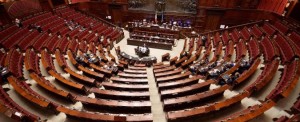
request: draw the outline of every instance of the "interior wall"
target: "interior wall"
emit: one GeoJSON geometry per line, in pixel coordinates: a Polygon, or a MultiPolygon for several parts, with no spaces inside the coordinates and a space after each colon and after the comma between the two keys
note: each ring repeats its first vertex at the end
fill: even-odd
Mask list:
{"type": "MultiPolygon", "coordinates": [[[[258,6],[259,0],[199,0],[199,6],[197,10],[196,14],[187,13],[183,13],[165,12],[164,18],[167,22],[171,20],[180,21],[190,21],[197,31],[202,32],[217,29],[219,28],[220,24],[223,24],[231,26],[233,25],[242,24],[263,19],[275,19],[274,15],[269,12],[264,11],[256,10],[257,6],[258,6]]],[[[90,2],[80,3],[74,4],[74,7],[81,10],[87,11],[105,19],[106,16],[113,16],[111,21],[118,25],[125,25],[127,22],[135,20],[141,20],[146,19],[154,21],[155,16],[155,12],[144,11],[138,10],[128,10],[127,0],[119,0],[113,4],[120,6],[117,10],[109,5],[113,2],[109,0],[104,0],[99,2],[90,2]]]]}
{"type": "Polygon", "coordinates": [[[51,0],[53,5],[53,6],[57,6],[67,4],[65,1],[66,0],[51,0]]]}
{"type": "Polygon", "coordinates": [[[263,10],[272,12],[276,13],[280,15],[283,14],[285,7],[288,1],[289,0],[261,0],[261,1],[258,6],[259,11],[260,10],[263,10]]]}
{"type": "Polygon", "coordinates": [[[300,18],[299,14],[300,10],[300,2],[298,1],[295,5],[290,15],[290,17],[294,19],[299,21],[300,23],[300,18]]]}

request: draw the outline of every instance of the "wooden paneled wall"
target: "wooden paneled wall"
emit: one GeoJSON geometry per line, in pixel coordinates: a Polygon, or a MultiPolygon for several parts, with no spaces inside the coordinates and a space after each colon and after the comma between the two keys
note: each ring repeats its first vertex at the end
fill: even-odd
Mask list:
{"type": "Polygon", "coordinates": [[[260,5],[259,3],[258,9],[263,10],[264,10],[276,13],[281,15],[282,14],[283,14],[285,7],[288,1],[289,0],[261,0],[260,5]]]}
{"type": "Polygon", "coordinates": [[[237,8],[251,9],[249,8],[255,9],[257,6],[259,2],[259,0],[199,0],[199,6],[202,7],[213,7],[230,8],[234,8],[239,7],[237,8]]]}
{"type": "MultiPolygon", "coordinates": [[[[201,31],[200,32],[218,29],[221,24],[230,25],[228,26],[240,24],[263,19],[275,19],[274,15],[269,12],[261,11],[256,9],[259,3],[259,0],[199,0],[199,6],[196,14],[165,13],[164,17],[166,21],[173,20],[190,21],[197,31],[201,31]]],[[[116,0],[113,4],[113,0],[104,0],[100,1],[95,1],[83,3],[78,3],[73,5],[75,8],[89,12],[95,14],[103,19],[107,16],[112,16],[112,20],[108,20],[113,22],[118,25],[125,25],[129,21],[147,19],[154,20],[155,13],[153,12],[138,11],[128,10],[128,3],[127,5],[128,0],[116,0]]]]}
{"type": "MultiPolygon", "coordinates": [[[[271,13],[266,11],[261,10],[257,10],[258,6],[261,5],[261,0],[199,0],[198,2],[199,6],[198,6],[196,14],[165,13],[164,17],[166,21],[173,20],[189,21],[193,24],[191,25],[197,29],[195,30],[201,32],[211,30],[218,29],[221,24],[230,25],[228,26],[240,24],[263,19],[276,19],[277,15],[271,13]]],[[[150,19],[154,20],[155,13],[153,12],[138,11],[128,10],[128,0],[92,0],[89,2],[82,2],[74,4],[71,4],[71,6],[77,9],[85,11],[93,14],[105,19],[107,15],[108,16],[112,16],[112,20],[107,20],[119,25],[125,25],[129,21],[146,19],[150,19]]],[[[39,0],[41,5],[44,10],[48,10],[54,7],[57,1],[68,1],[66,0],[39,0]]]]}
{"type": "Polygon", "coordinates": [[[10,18],[3,5],[1,3],[0,8],[0,26],[3,26],[11,23],[12,21],[10,18]]]}

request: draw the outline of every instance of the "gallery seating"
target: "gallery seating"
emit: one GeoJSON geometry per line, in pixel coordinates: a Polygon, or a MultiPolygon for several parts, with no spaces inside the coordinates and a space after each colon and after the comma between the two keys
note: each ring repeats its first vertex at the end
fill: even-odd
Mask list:
{"type": "Polygon", "coordinates": [[[299,62],[296,60],[289,64],[285,65],[283,73],[280,79],[280,80],[276,86],[267,97],[268,99],[272,99],[273,101],[277,101],[282,98],[287,97],[295,87],[297,83],[299,76],[298,74],[300,73],[299,68],[299,62]]]}
{"type": "Polygon", "coordinates": [[[262,72],[258,77],[253,83],[253,84],[248,86],[248,88],[246,88],[249,92],[252,91],[258,91],[262,89],[265,85],[269,83],[274,76],[278,68],[279,64],[279,60],[273,60],[273,61],[266,64],[262,72]]]}
{"type": "Polygon", "coordinates": [[[28,70],[30,72],[36,72],[38,74],[42,74],[40,73],[39,64],[39,58],[37,54],[33,51],[30,50],[32,49],[27,49],[26,52],[24,60],[24,62],[26,70],[28,70]]]}
{"type": "Polygon", "coordinates": [[[237,44],[236,49],[236,59],[242,59],[246,54],[246,46],[244,41],[241,41],[237,44]]]}
{"type": "Polygon", "coordinates": [[[6,115],[6,116],[11,118],[17,121],[39,121],[41,118],[29,112],[23,108],[11,99],[9,95],[6,93],[2,87],[0,87],[0,105],[1,110],[0,112],[6,115]]]}
{"type": "Polygon", "coordinates": [[[278,56],[277,46],[276,48],[272,41],[270,39],[266,37],[266,38],[263,39],[260,44],[261,44],[262,48],[262,51],[264,55],[264,58],[265,62],[269,62],[273,60],[276,56],[278,56]]]}
{"type": "Polygon", "coordinates": [[[261,104],[248,107],[248,108],[241,111],[237,113],[235,113],[232,115],[231,115],[223,120],[220,120],[220,122],[226,121],[228,122],[243,121],[247,121],[252,119],[262,114],[266,111],[272,107],[276,104],[275,102],[271,100],[266,100],[268,101],[265,101],[261,104]]]}
{"type": "Polygon", "coordinates": [[[175,80],[174,82],[158,83],[159,90],[164,90],[178,88],[188,86],[195,84],[196,84],[200,81],[198,80],[205,77],[198,75],[193,77],[180,80],[175,80]]]}
{"type": "Polygon", "coordinates": [[[261,39],[262,35],[263,37],[263,32],[259,29],[258,25],[253,25],[251,29],[251,33],[253,34],[256,39],[261,39]]]}
{"type": "Polygon", "coordinates": [[[252,59],[255,59],[262,54],[260,52],[259,44],[256,39],[251,39],[253,40],[249,41],[248,46],[249,54],[252,59]]]}
{"type": "Polygon", "coordinates": [[[22,54],[18,51],[16,49],[12,48],[8,53],[5,60],[4,67],[5,65],[8,69],[13,75],[15,77],[19,79],[22,79],[23,77],[23,70],[22,72],[23,66],[22,68],[23,64],[24,58],[22,54]]]}
{"type": "Polygon", "coordinates": [[[247,30],[249,30],[248,27],[245,26],[241,31],[240,31],[243,38],[243,39],[247,41],[248,40],[250,40],[251,36],[249,31],[247,30]]]}
{"type": "Polygon", "coordinates": [[[288,63],[292,61],[292,60],[295,56],[295,55],[294,51],[295,52],[292,47],[289,43],[288,40],[286,40],[283,36],[279,34],[274,40],[274,44],[278,47],[280,53],[282,64],[288,63]]]}
{"type": "Polygon", "coordinates": [[[286,33],[290,30],[289,29],[286,25],[283,24],[279,21],[278,21],[274,23],[274,27],[280,31],[281,33],[286,34],[288,34],[286,33]]]}

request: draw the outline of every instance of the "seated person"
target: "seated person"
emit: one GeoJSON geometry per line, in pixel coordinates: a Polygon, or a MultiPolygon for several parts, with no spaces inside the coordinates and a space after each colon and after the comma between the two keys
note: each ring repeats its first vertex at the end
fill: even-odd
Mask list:
{"type": "Polygon", "coordinates": [[[223,80],[219,80],[218,84],[221,85],[221,86],[226,84],[226,82],[222,79],[223,80]]]}
{"type": "Polygon", "coordinates": [[[247,70],[247,69],[251,67],[249,66],[251,66],[249,61],[243,60],[242,61],[240,66],[243,70],[247,70]]]}
{"type": "Polygon", "coordinates": [[[236,72],[233,77],[234,79],[235,80],[240,77],[240,73],[238,72],[236,72]]]}
{"type": "Polygon", "coordinates": [[[75,59],[79,64],[84,65],[85,61],[84,63],[84,57],[82,56],[77,55],[75,59]]]}
{"type": "Polygon", "coordinates": [[[206,74],[208,70],[208,68],[206,67],[201,67],[199,70],[199,74],[202,75],[206,75],[206,74]]]}
{"type": "Polygon", "coordinates": [[[220,72],[222,72],[222,73],[227,71],[230,70],[225,67],[226,66],[221,66],[223,67],[220,67],[220,72]]]}
{"type": "Polygon", "coordinates": [[[39,33],[42,33],[42,28],[38,25],[37,24],[36,28],[39,33]]]}
{"type": "Polygon", "coordinates": [[[227,84],[232,85],[234,81],[233,77],[231,76],[226,82],[227,84]]]}
{"type": "Polygon", "coordinates": [[[202,46],[205,46],[205,44],[207,41],[207,37],[206,36],[202,36],[201,38],[202,42],[202,46]]]}
{"type": "Polygon", "coordinates": [[[140,50],[142,53],[146,53],[147,49],[146,47],[141,47],[140,50]]]}
{"type": "Polygon", "coordinates": [[[230,78],[230,77],[231,76],[226,74],[222,76],[219,80],[218,84],[221,85],[225,85],[230,78]]]}
{"type": "Polygon", "coordinates": [[[234,64],[236,63],[229,62],[228,62],[225,64],[226,68],[231,68],[236,65],[234,64]]]}
{"type": "Polygon", "coordinates": [[[16,18],[15,21],[16,26],[18,26],[20,28],[24,27],[23,26],[23,25],[20,19],[16,18]]]}
{"type": "Polygon", "coordinates": [[[81,26],[79,31],[81,32],[85,30],[86,28],[83,26],[81,26]]]}
{"type": "Polygon", "coordinates": [[[29,24],[27,28],[28,28],[29,31],[32,31],[33,29],[33,25],[31,24],[29,24]]]}
{"type": "Polygon", "coordinates": [[[207,72],[209,73],[208,78],[213,78],[213,79],[218,77],[220,72],[218,69],[214,69],[207,72]]]}
{"type": "Polygon", "coordinates": [[[190,66],[189,70],[193,73],[191,74],[196,74],[197,68],[194,66],[190,66]]]}

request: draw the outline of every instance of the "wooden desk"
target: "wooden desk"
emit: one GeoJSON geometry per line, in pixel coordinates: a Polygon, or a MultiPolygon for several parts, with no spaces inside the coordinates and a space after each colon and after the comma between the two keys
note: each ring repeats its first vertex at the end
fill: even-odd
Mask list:
{"type": "Polygon", "coordinates": [[[84,83],[92,85],[96,85],[96,83],[95,79],[94,79],[87,77],[86,77],[82,75],[78,74],[69,68],[64,68],[65,71],[70,74],[70,76],[84,83]]]}
{"type": "Polygon", "coordinates": [[[148,84],[148,79],[139,79],[125,78],[115,77],[111,77],[111,80],[114,82],[121,83],[125,83],[128,84],[126,83],[133,84],[148,84]]]}
{"type": "Polygon", "coordinates": [[[215,110],[217,110],[224,109],[224,108],[229,106],[235,103],[241,102],[241,100],[249,96],[251,94],[247,91],[243,91],[245,92],[239,93],[239,94],[234,96],[230,98],[220,102],[216,102],[214,105],[215,110]]]}
{"type": "Polygon", "coordinates": [[[280,79],[280,80],[276,86],[267,97],[268,98],[274,100],[272,101],[277,101],[281,99],[281,98],[285,98],[289,96],[289,95],[296,86],[298,82],[300,73],[300,68],[299,61],[297,60],[295,60],[289,64],[286,64],[284,68],[283,74],[280,79]]]}
{"type": "Polygon", "coordinates": [[[74,57],[73,53],[69,50],[68,52],[67,50],[67,54],[69,58],[69,59],[74,66],[77,67],[78,65],[78,64],[75,58],[74,57]]]}
{"type": "Polygon", "coordinates": [[[208,113],[211,111],[213,111],[214,107],[209,104],[210,105],[199,106],[201,107],[195,107],[194,109],[188,110],[184,110],[169,112],[167,114],[169,122],[171,120],[179,120],[183,119],[182,120],[186,118],[195,116],[203,114],[208,113]]]}
{"type": "Polygon", "coordinates": [[[120,73],[118,73],[119,78],[120,77],[131,78],[147,78],[147,74],[130,74],[122,72],[120,73]]]}
{"type": "Polygon", "coordinates": [[[61,68],[65,68],[67,66],[67,62],[66,64],[65,59],[61,54],[59,50],[56,50],[55,52],[55,56],[58,63],[61,68]]]}
{"type": "Polygon", "coordinates": [[[58,106],[56,110],[60,112],[64,113],[69,116],[79,118],[77,119],[81,119],[89,121],[140,121],[138,122],[143,121],[143,122],[145,121],[149,122],[152,121],[152,114],[135,114],[131,115],[121,114],[123,115],[114,114],[96,113],[81,111],[76,110],[67,108],[62,106],[58,106]]]}
{"type": "Polygon", "coordinates": [[[155,77],[158,78],[159,77],[163,77],[167,76],[180,74],[183,70],[182,68],[178,68],[178,69],[171,71],[164,72],[160,73],[155,73],[155,77]]]}
{"type": "Polygon", "coordinates": [[[162,61],[169,61],[170,59],[170,55],[171,54],[167,53],[163,55],[162,56],[161,62],[162,61]]]}
{"type": "Polygon", "coordinates": [[[148,91],[137,91],[139,92],[135,91],[124,91],[108,90],[102,90],[98,88],[92,88],[88,91],[95,93],[96,97],[101,98],[112,99],[131,100],[133,99],[138,100],[142,100],[138,98],[144,98],[146,100],[150,100],[149,95],[150,95],[148,91]]]}
{"type": "Polygon", "coordinates": [[[254,73],[259,65],[261,60],[258,58],[257,58],[251,66],[246,72],[242,73],[240,77],[236,79],[236,81],[238,84],[245,80],[246,79],[254,73]]]}
{"type": "Polygon", "coordinates": [[[258,105],[251,106],[244,110],[240,112],[233,114],[233,115],[226,118],[224,120],[228,122],[244,121],[248,121],[255,118],[256,117],[263,114],[264,112],[268,110],[274,106],[275,106],[276,103],[271,100],[266,100],[268,101],[264,101],[262,104],[258,105]]]}
{"type": "Polygon", "coordinates": [[[105,88],[107,90],[116,90],[121,91],[119,90],[124,91],[148,91],[149,87],[149,85],[147,84],[141,84],[143,85],[139,84],[138,85],[136,84],[122,84],[116,83],[102,82],[102,84],[105,88]]]}
{"type": "Polygon", "coordinates": [[[120,55],[122,60],[124,60],[128,62],[129,62],[130,65],[134,65],[136,63],[141,64],[145,64],[147,66],[153,65],[152,64],[157,62],[157,58],[155,57],[143,57],[141,58],[129,55],[127,53],[123,52],[121,52],[120,55]]]}
{"type": "Polygon", "coordinates": [[[132,33],[134,34],[132,34],[131,32],[130,37],[132,39],[137,39],[148,40],[152,41],[165,42],[170,43],[174,45],[175,39],[173,38],[167,38],[169,37],[165,38],[167,37],[152,36],[137,34],[132,33]]]}
{"type": "Polygon", "coordinates": [[[172,45],[172,43],[162,42],[153,41],[149,40],[145,40],[139,39],[129,38],[128,40],[127,38],[127,43],[128,45],[143,46],[145,43],[148,47],[152,48],[163,49],[168,50],[172,50],[173,43],[172,45]]]}
{"type": "Polygon", "coordinates": [[[277,71],[279,64],[279,60],[273,60],[273,61],[266,64],[265,65],[264,69],[258,78],[250,85],[245,89],[250,92],[253,91],[258,91],[264,87],[264,86],[272,80],[274,76],[277,71]]]}
{"type": "Polygon", "coordinates": [[[161,91],[161,95],[163,99],[173,98],[185,96],[199,93],[205,91],[209,90],[210,85],[216,82],[217,81],[211,80],[210,80],[200,83],[184,87],[177,88],[173,89],[163,90],[161,91]]]}
{"type": "Polygon", "coordinates": [[[138,67],[132,66],[128,66],[128,69],[135,70],[146,70],[148,68],[146,67],[138,67]]]}
{"type": "Polygon", "coordinates": [[[165,68],[165,67],[169,67],[171,65],[167,64],[163,64],[161,61],[161,65],[159,65],[153,66],[154,71],[155,70],[165,68]]]}
{"type": "Polygon", "coordinates": [[[49,91],[55,94],[64,98],[70,99],[69,98],[69,94],[70,96],[69,92],[65,92],[65,91],[57,89],[54,85],[50,83],[51,82],[47,80],[42,77],[39,76],[35,73],[30,73],[30,77],[36,81],[40,86],[49,91]]]}
{"type": "Polygon", "coordinates": [[[178,59],[178,57],[176,55],[174,58],[170,59],[170,65],[174,65],[175,63],[178,59]]]}
{"type": "Polygon", "coordinates": [[[182,63],[181,66],[181,67],[185,69],[185,68],[189,68],[187,67],[191,64],[197,59],[196,56],[191,57],[188,61],[187,59],[187,61],[182,63]]]}
{"type": "MultiPolygon", "coordinates": [[[[241,101],[241,100],[249,95],[249,93],[248,92],[244,93],[246,92],[235,95],[235,96],[228,99],[222,101],[209,104],[201,106],[195,107],[191,109],[180,110],[176,111],[168,112],[168,119],[171,120],[175,120],[180,121],[178,120],[185,121],[189,120],[189,118],[197,116],[204,116],[208,113],[213,113],[211,112],[219,111],[224,108],[229,107],[241,101]]],[[[236,118],[236,120],[234,122],[238,120],[236,118]]]]}
{"type": "Polygon", "coordinates": [[[134,31],[143,31],[148,33],[151,32],[157,33],[170,34],[175,36],[175,38],[179,39],[180,31],[173,30],[167,29],[160,29],[148,27],[137,27],[139,28],[134,28],[134,31]]]}
{"type": "Polygon", "coordinates": [[[225,90],[226,90],[231,87],[227,85],[225,85],[218,88],[211,90],[196,94],[187,96],[174,98],[168,99],[166,99],[163,101],[165,110],[170,111],[168,110],[180,109],[185,106],[193,103],[197,103],[217,96],[223,94],[225,90]]]}
{"type": "Polygon", "coordinates": [[[162,62],[157,63],[153,64],[153,67],[163,65],[165,64],[162,62]]]}
{"type": "Polygon", "coordinates": [[[41,60],[44,67],[47,71],[50,70],[51,70],[55,69],[53,64],[53,60],[50,54],[49,54],[44,50],[42,50],[41,55],[41,60]]]}
{"type": "Polygon", "coordinates": [[[128,62],[126,61],[120,60],[118,61],[119,63],[124,65],[124,68],[128,68],[128,62]]]}
{"type": "Polygon", "coordinates": [[[10,84],[13,86],[14,90],[15,90],[22,96],[33,103],[34,103],[39,106],[43,108],[47,108],[51,106],[51,102],[47,101],[47,100],[40,96],[36,93],[31,93],[32,90],[29,91],[28,88],[29,86],[25,83],[23,82],[25,81],[20,81],[15,78],[16,77],[11,76],[7,78],[10,84]]]}
{"type": "Polygon", "coordinates": [[[85,92],[87,91],[85,87],[83,86],[85,85],[80,84],[70,80],[65,79],[65,78],[58,73],[52,70],[49,70],[48,73],[52,76],[58,81],[66,85],[71,87],[72,88],[85,92]]]}
{"type": "Polygon", "coordinates": [[[178,80],[186,78],[190,78],[188,77],[192,74],[189,70],[188,72],[186,72],[182,74],[174,75],[166,77],[156,78],[156,81],[157,83],[162,82],[166,82],[171,81],[178,80]]]}
{"type": "Polygon", "coordinates": [[[166,67],[162,69],[154,69],[154,73],[156,73],[154,74],[164,72],[174,70],[177,68],[174,66],[170,66],[166,67]]]}
{"type": "MultiPolygon", "coordinates": [[[[135,109],[144,109],[145,113],[146,111],[150,112],[151,110],[151,102],[149,101],[126,101],[112,100],[102,99],[92,98],[85,96],[76,96],[75,100],[82,102],[84,104],[102,107],[110,107],[105,110],[110,111],[118,111],[120,110],[113,109],[111,109],[115,107],[119,108],[130,109],[130,110],[135,109]]],[[[128,110],[123,110],[126,111],[128,110]]]]}
{"type": "Polygon", "coordinates": [[[147,74],[147,71],[145,70],[137,70],[125,69],[124,71],[125,73],[138,74],[147,74]]]}
{"type": "Polygon", "coordinates": [[[175,88],[187,86],[195,84],[199,82],[199,78],[200,79],[205,77],[198,75],[193,77],[180,80],[177,80],[173,82],[159,83],[158,84],[159,89],[162,90],[175,88]]]}
{"type": "Polygon", "coordinates": [[[35,54],[37,53],[31,52],[31,49],[27,49],[26,52],[24,60],[25,68],[30,72],[35,72],[39,74],[40,74],[39,63],[39,57],[35,54]]]}
{"type": "MultiPolygon", "coordinates": [[[[231,41],[230,40],[227,46],[226,45],[225,54],[226,58],[229,60],[233,53],[234,49],[234,43],[231,41]]],[[[227,61],[227,60],[226,59],[226,61],[227,61]]]]}
{"type": "Polygon", "coordinates": [[[0,106],[0,113],[1,113],[17,121],[25,120],[32,121],[37,121],[41,118],[29,112],[20,106],[19,107],[18,103],[14,102],[11,98],[4,90],[1,86],[0,88],[1,101],[0,106]]]}
{"type": "Polygon", "coordinates": [[[180,67],[182,63],[186,61],[184,60],[187,60],[189,58],[185,56],[183,57],[177,61],[175,62],[175,66],[179,67],[179,65],[180,67]]]}
{"type": "Polygon", "coordinates": [[[79,64],[78,69],[82,71],[84,75],[89,76],[87,77],[92,77],[93,78],[98,80],[96,81],[102,81],[104,79],[104,75],[103,74],[92,71],[86,68],[81,65],[80,66],[79,64]]]}
{"type": "Polygon", "coordinates": [[[107,70],[103,68],[91,63],[89,66],[94,69],[94,71],[101,73],[103,73],[105,77],[110,77],[112,74],[112,70],[107,70]]]}
{"type": "Polygon", "coordinates": [[[241,60],[239,60],[239,61],[235,63],[235,65],[225,72],[220,75],[222,77],[224,75],[230,75],[235,72],[235,71],[239,69],[241,60]]]}
{"type": "Polygon", "coordinates": [[[163,33],[155,32],[143,31],[139,30],[135,30],[132,32],[130,33],[142,35],[153,36],[165,37],[174,38],[176,37],[176,34],[163,33]]]}
{"type": "Polygon", "coordinates": [[[142,64],[136,63],[135,62],[134,67],[146,67],[146,64],[142,64]]]}

